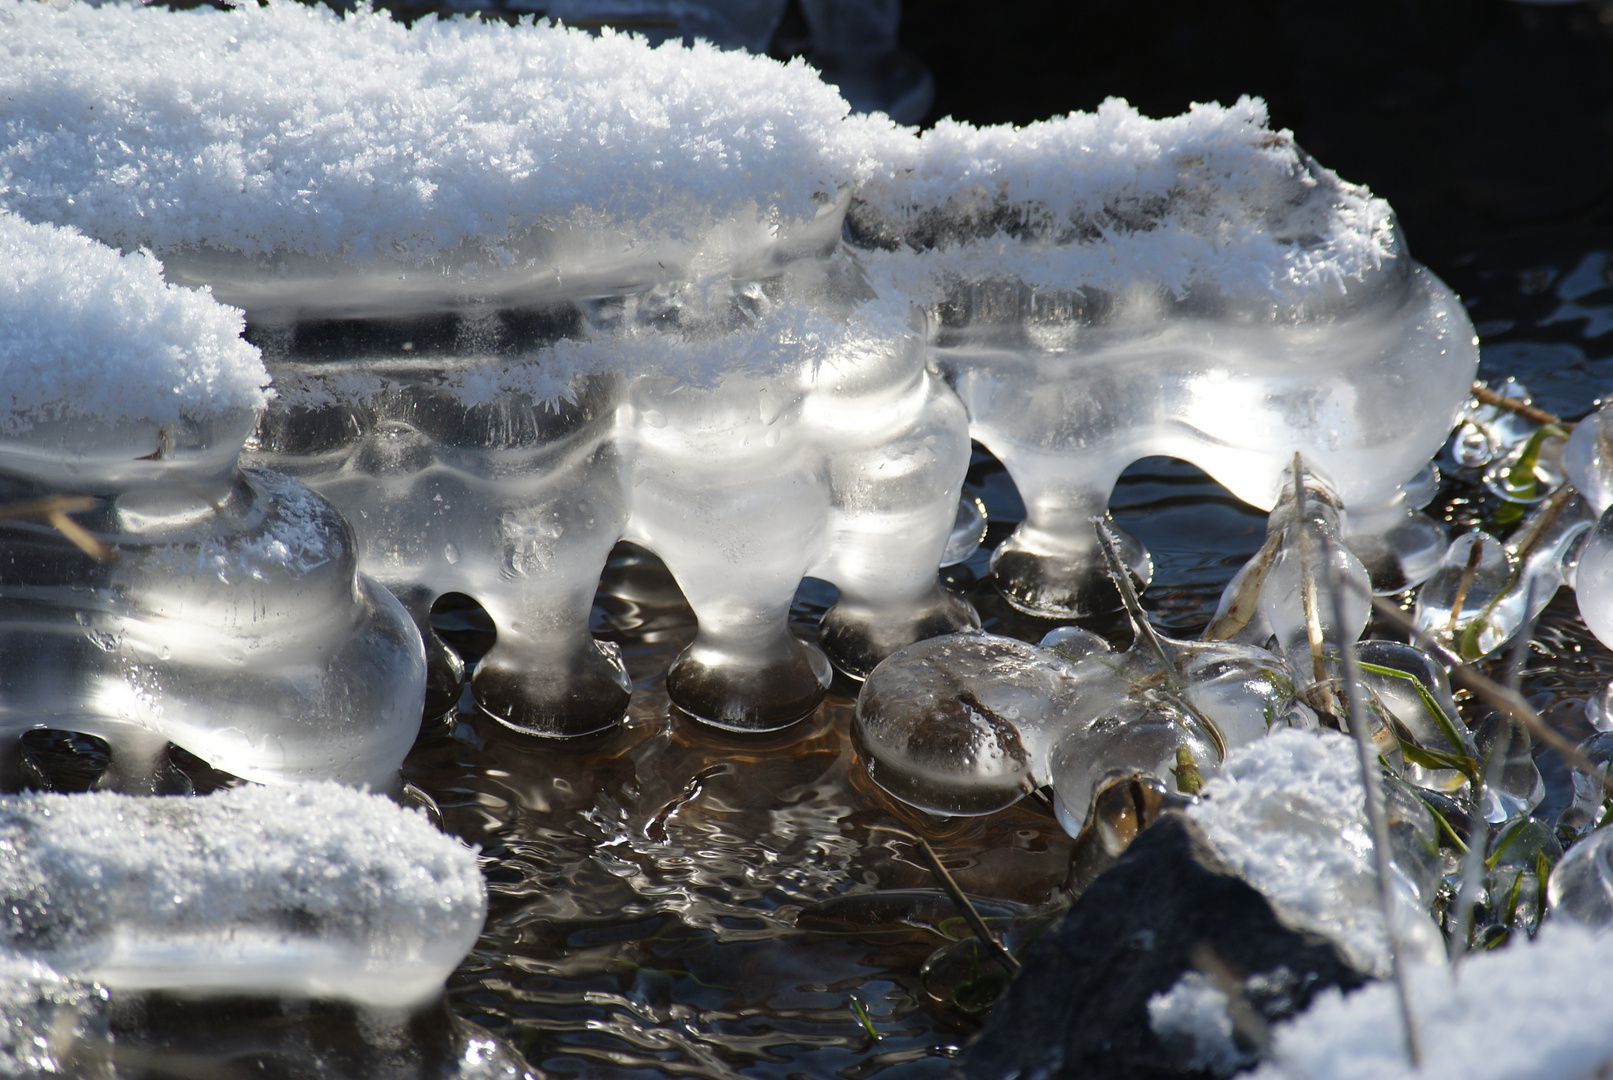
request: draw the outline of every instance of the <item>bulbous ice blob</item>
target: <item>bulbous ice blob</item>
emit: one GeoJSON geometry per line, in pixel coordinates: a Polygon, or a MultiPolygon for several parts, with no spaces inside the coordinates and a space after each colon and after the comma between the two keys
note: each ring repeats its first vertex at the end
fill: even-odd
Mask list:
{"type": "Polygon", "coordinates": [[[1571,488],[1560,488],[1535,508],[1504,543],[1480,532],[1456,538],[1437,570],[1418,592],[1417,624],[1466,660],[1474,660],[1497,650],[1517,633],[1525,621],[1540,614],[1564,582],[1577,578],[1579,562],[1591,528],[1590,510],[1571,488]]]}
{"type": "Polygon", "coordinates": [[[1524,598],[1511,589],[1518,577],[1516,562],[1502,542],[1484,533],[1475,532],[1456,537],[1435,573],[1419,588],[1414,615],[1418,627],[1467,659],[1476,659],[1495,651],[1508,640],[1524,620],[1524,598]]]}
{"type": "Polygon", "coordinates": [[[1113,652],[1110,646],[1103,637],[1082,627],[1072,625],[1058,627],[1044,635],[1038,643],[1039,647],[1057,652],[1067,660],[1078,661],[1089,656],[1113,652]]]}
{"type": "Polygon", "coordinates": [[[1339,501],[1330,484],[1296,458],[1289,468],[1290,487],[1268,517],[1266,542],[1227,586],[1204,637],[1208,640],[1233,640],[1263,644],[1268,636],[1275,637],[1277,648],[1302,688],[1327,681],[1332,672],[1330,665],[1345,643],[1357,640],[1369,616],[1371,585],[1365,568],[1341,538],[1339,501]]]}
{"type": "Polygon", "coordinates": [[[1607,406],[1577,423],[1563,450],[1562,463],[1568,478],[1598,517],[1613,505],[1613,406],[1607,406]]]}
{"type": "Polygon", "coordinates": [[[1486,781],[1484,803],[1479,809],[1485,820],[1494,826],[1529,814],[1542,802],[1546,794],[1542,775],[1533,757],[1534,743],[1527,729],[1520,723],[1492,712],[1477,728],[1475,736],[1486,781]]]}
{"type": "Polygon", "coordinates": [[[15,736],[37,726],[102,736],[111,744],[112,772],[145,789],[168,740],[239,776],[275,785],[321,778],[388,787],[419,728],[425,665],[420,637],[395,599],[358,573],[353,533],[328,502],[281,474],[240,470],[236,461],[264,396],[258,351],[239,340],[240,316],[197,292],[170,288],[153,262],[125,258],[65,231],[31,226],[0,217],[0,258],[20,281],[3,305],[22,305],[0,320],[0,350],[11,389],[9,410],[0,409],[0,499],[14,511],[0,526],[0,687],[0,749],[9,755],[15,736]]]}
{"type": "Polygon", "coordinates": [[[1587,626],[1599,640],[1613,648],[1613,508],[1602,515],[1580,553],[1575,578],[1576,597],[1579,611],[1587,626]]]}
{"type": "Polygon", "coordinates": [[[1607,824],[1607,805],[1609,797],[1605,782],[1613,761],[1613,732],[1599,731],[1581,742],[1577,749],[1590,765],[1589,770],[1578,764],[1571,766],[1572,799],[1559,815],[1558,828],[1573,834],[1581,834],[1592,828],[1607,824]]]}
{"type": "Polygon", "coordinates": [[[896,652],[877,667],[861,688],[853,731],[866,768],[879,785],[907,803],[935,813],[961,815],[986,814],[1010,805],[1039,783],[1048,742],[1074,718],[1076,679],[1069,663],[1056,654],[1016,640],[976,632],[928,639],[896,652]]]}
{"type": "Polygon", "coordinates": [[[0,864],[0,890],[12,917],[0,926],[0,958],[20,956],[117,990],[168,990],[191,995],[237,993],[332,997],[388,1008],[416,1004],[434,995],[480,933],[487,907],[475,851],[434,829],[422,814],[402,809],[387,799],[327,784],[313,784],[291,791],[248,786],[197,798],[139,798],[109,794],[7,796],[0,800],[0,840],[9,854],[0,864]]]}
{"type": "MultiPolygon", "coordinates": [[[[1454,463],[1463,468],[1481,468],[1511,453],[1530,438],[1537,426],[1514,411],[1469,399],[1449,439],[1449,452],[1454,463]]],[[[1508,377],[1497,391],[1503,397],[1524,405],[1530,404],[1531,399],[1528,389],[1514,378],[1508,377]]]]}
{"type": "Polygon", "coordinates": [[[1058,821],[1071,837],[1080,834],[1098,790],[1109,780],[1136,772],[1168,782],[1174,791],[1193,794],[1204,776],[1213,775],[1221,762],[1218,747],[1184,707],[1168,698],[1126,693],[1127,687],[1118,680],[1106,687],[1100,677],[1083,687],[1081,706],[1083,722],[1054,742],[1047,763],[1058,821]]]}
{"type": "Polygon", "coordinates": [[[1547,886],[1547,902],[1553,919],[1573,923],[1595,931],[1603,931],[1613,924],[1613,827],[1604,826],[1574,844],[1553,870],[1547,886]]]}
{"type": "Polygon", "coordinates": [[[463,672],[429,626],[432,603],[446,592],[475,597],[495,622],[496,642],[477,665],[471,690],[482,711],[514,731],[547,736],[573,736],[599,731],[617,722],[627,708],[631,686],[616,647],[592,639],[587,621],[602,569],[625,524],[620,457],[611,444],[621,387],[618,379],[568,373],[529,355],[501,355],[517,339],[501,315],[442,320],[454,333],[454,355],[418,359],[400,347],[420,326],[376,320],[336,324],[372,355],[338,361],[321,357],[324,340],[316,327],[291,327],[270,345],[268,356],[279,389],[249,453],[251,459],[296,476],[334,502],[354,526],[361,568],[402,599],[438,661],[432,673],[438,707],[454,706],[463,672]]]}

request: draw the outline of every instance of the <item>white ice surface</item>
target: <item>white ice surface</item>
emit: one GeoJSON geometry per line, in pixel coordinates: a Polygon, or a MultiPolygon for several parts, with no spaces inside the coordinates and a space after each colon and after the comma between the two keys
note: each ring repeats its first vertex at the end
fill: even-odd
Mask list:
{"type": "MultiPolygon", "coordinates": [[[[1389,965],[1356,746],[1351,739],[1335,732],[1286,729],[1232,751],[1216,776],[1205,784],[1200,801],[1186,812],[1204,831],[1217,853],[1267,898],[1290,925],[1323,934],[1338,944],[1348,959],[1365,970],[1387,974],[1389,965]]],[[[1444,956],[1442,938],[1407,880],[1396,874],[1397,923],[1406,955],[1431,959],[1444,956]]]]}
{"type": "Polygon", "coordinates": [[[125,256],[70,229],[28,223],[14,214],[0,212],[0,435],[18,434],[40,421],[95,417],[110,423],[140,419],[165,424],[184,418],[198,420],[264,404],[268,377],[257,348],[241,340],[242,315],[200,291],[165,284],[158,260],[143,252],[125,256]]]}
{"type": "Polygon", "coordinates": [[[1275,1030],[1276,1059],[1250,1075],[1257,1080],[1393,1080],[1404,1077],[1459,1077],[1463,1080],[1580,1080],[1603,1075],[1613,1059],[1613,936],[1594,937],[1578,927],[1548,924],[1535,939],[1469,957],[1454,976],[1445,965],[1418,965],[1411,973],[1414,1007],[1425,1060],[1422,1070],[1412,1070],[1405,1057],[1398,1001],[1392,984],[1375,983],[1345,997],[1333,989],[1322,994],[1305,1014],[1275,1030]]]}
{"type": "Polygon", "coordinates": [[[849,107],[802,61],[786,64],[708,46],[651,48],[635,37],[457,18],[419,20],[413,28],[362,9],[344,19],[325,7],[284,2],[239,7],[228,13],[85,5],[53,6],[10,0],[0,47],[0,172],[4,203],[32,218],[71,223],[117,245],[149,245],[162,253],[190,244],[260,255],[275,252],[339,256],[361,263],[380,257],[432,258],[468,240],[499,246],[535,226],[574,225],[686,233],[737,217],[812,218],[824,199],[864,172],[865,130],[891,129],[889,120],[844,120],[849,107]]]}
{"type": "Polygon", "coordinates": [[[1228,1011],[1229,998],[1200,972],[1191,971],[1178,980],[1168,991],[1151,996],[1147,1004],[1151,1029],[1164,1040],[1184,1040],[1189,1048],[1185,1060],[1190,1067],[1207,1069],[1217,1075],[1224,1075],[1249,1062],[1249,1055],[1239,1049],[1234,1040],[1234,1029],[1228,1011]]]}
{"type": "MultiPolygon", "coordinates": [[[[1152,121],[1122,101],[1023,127],[941,123],[921,136],[880,116],[856,115],[806,64],[674,44],[652,48],[633,36],[461,19],[422,19],[411,28],[363,10],[346,17],[284,0],[222,12],[6,1],[0,68],[0,202],[32,219],[71,224],[120,247],[149,246],[164,256],[182,249],[409,264],[433,259],[464,276],[466,259],[487,272],[527,263],[534,274],[588,273],[562,254],[583,233],[595,264],[645,244],[696,243],[693,271],[710,273],[853,197],[866,218],[905,237],[916,221],[942,226],[927,250],[870,254],[880,280],[913,297],[945,275],[1019,277],[1035,287],[1124,289],[1140,282],[1178,292],[1211,279],[1221,291],[1286,298],[1364,276],[1397,251],[1388,205],[1309,162],[1253,98],[1152,121]]],[[[455,286],[475,292],[474,273],[455,286]]]]}
{"type": "Polygon", "coordinates": [[[376,796],[324,782],[289,790],[247,786],[198,798],[140,798],[106,793],[5,796],[0,804],[0,957],[13,966],[35,960],[65,975],[119,989],[169,989],[195,993],[240,991],[344,998],[378,1006],[401,1006],[431,997],[475,941],[485,919],[485,889],[473,850],[434,829],[423,815],[376,796]]]}

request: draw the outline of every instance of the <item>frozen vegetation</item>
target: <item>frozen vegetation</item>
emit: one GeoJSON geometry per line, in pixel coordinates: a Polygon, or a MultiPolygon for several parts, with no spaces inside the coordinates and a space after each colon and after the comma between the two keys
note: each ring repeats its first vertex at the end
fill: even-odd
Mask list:
{"type": "MultiPolygon", "coordinates": [[[[475,597],[498,632],[468,687],[482,712],[527,735],[582,736],[617,724],[633,693],[620,651],[588,631],[601,569],[620,540],[653,550],[694,609],[699,630],[665,677],[672,704],[700,722],[736,731],[780,730],[814,711],[838,669],[863,684],[852,734],[877,785],[933,814],[986,814],[1041,792],[1072,836],[1116,836],[1102,797],[1122,783],[1196,819],[1223,858],[1295,925],[1327,935],[1364,972],[1391,970],[1357,747],[1325,727],[1361,728],[1384,767],[1395,929],[1434,1030],[1499,1036],[1499,990],[1468,1009],[1441,972],[1439,817],[1495,856],[1476,871],[1491,931],[1538,925],[1558,841],[1529,816],[1543,790],[1521,727],[1467,730],[1445,674],[1451,663],[1496,654],[1567,582],[1596,634],[1613,644],[1613,529],[1605,416],[1566,430],[1469,397],[1478,358],[1472,326],[1450,290],[1409,258],[1389,206],[1308,158],[1253,99],[1150,120],[1122,102],[1016,129],[942,123],[923,133],[858,114],[805,65],[545,25],[347,15],[279,0],[220,12],[0,0],[0,506],[0,739],[43,727],[104,737],[113,757],[102,786],[156,793],[170,743],[237,777],[267,785],[189,801],[41,795],[0,802],[15,1017],[101,986],[301,993],[401,1005],[430,996],[477,936],[485,905],[471,854],[381,799],[315,781],[393,790],[426,708],[451,709],[465,670],[428,621],[444,593],[475,597]],[[1266,537],[1197,641],[1159,635],[1137,605],[1153,561],[1105,512],[1121,470],[1153,454],[1191,461],[1268,517],[1266,537]],[[1128,608],[1130,647],[1066,626],[1035,645],[991,634],[935,573],[982,541],[985,519],[961,492],[974,440],[1003,461],[1025,505],[1025,521],[990,556],[997,588],[1021,612],[1067,620],[1128,608]],[[1421,512],[1447,451],[1508,503],[1516,529],[1455,539],[1421,512]],[[1420,643],[1363,641],[1371,596],[1416,586],[1420,643]],[[790,631],[789,605],[809,575],[839,590],[813,644],[790,631]]],[[[1279,1035],[1270,1069],[1349,1076],[1317,1050],[1385,1027],[1383,987],[1324,1003],[1279,1035]]],[[[1208,1067],[1232,1067],[1224,993],[1191,980],[1155,1002],[1155,1025],[1193,1035],[1208,1067]]],[[[1562,921],[1607,922],[1605,834],[1595,833],[1563,863],[1550,895],[1562,921]]],[[[1579,947],[1566,927],[1463,968],[1464,993],[1579,947]]],[[[1601,777],[1581,770],[1568,837],[1602,825],[1601,777]]],[[[14,1031],[0,1056],[48,1052],[14,1031]]],[[[1604,771],[1613,747],[1585,745],[1604,771]]]]}

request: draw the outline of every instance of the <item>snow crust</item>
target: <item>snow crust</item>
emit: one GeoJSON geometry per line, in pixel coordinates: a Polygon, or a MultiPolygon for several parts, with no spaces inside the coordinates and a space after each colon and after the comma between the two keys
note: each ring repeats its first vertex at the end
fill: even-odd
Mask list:
{"type": "Polygon", "coordinates": [[[1404,1056],[1398,1000],[1391,984],[1375,983],[1344,997],[1336,989],[1323,992],[1306,1013],[1274,1031],[1275,1059],[1251,1074],[1257,1080],[1392,1080],[1402,1077],[1460,1077],[1469,1080],[1577,1080],[1602,1074],[1613,1059],[1613,936],[1594,937],[1580,927],[1548,923],[1534,939],[1469,957],[1455,973],[1443,965],[1416,966],[1411,973],[1414,1004],[1425,1061],[1422,1071],[1412,1071],[1404,1056]]]}
{"type": "Polygon", "coordinates": [[[19,434],[40,421],[91,417],[107,423],[141,419],[167,425],[183,417],[194,421],[264,404],[268,377],[257,348],[241,340],[242,312],[216,303],[206,292],[166,285],[159,262],[146,251],[125,256],[70,229],[29,223],[13,214],[0,213],[0,435],[19,434]]]}
{"type": "Polygon", "coordinates": [[[341,997],[378,1005],[405,1005],[431,996],[474,942],[485,918],[485,890],[474,851],[433,828],[424,816],[385,799],[328,782],[291,789],[244,787],[199,798],[141,798],[105,793],[7,796],[0,800],[0,954],[8,967],[35,961],[66,976],[120,989],[168,988],[196,992],[240,991],[341,997]]]}
{"type": "Polygon", "coordinates": [[[1234,1040],[1234,1029],[1228,1010],[1229,998],[1201,973],[1194,971],[1184,975],[1166,992],[1152,996],[1147,1003],[1151,1029],[1164,1040],[1181,1040],[1189,1048],[1185,1061],[1190,1068],[1206,1069],[1216,1075],[1227,1075],[1250,1062],[1250,1056],[1238,1047],[1234,1040]]]}
{"type": "MultiPolygon", "coordinates": [[[[464,272],[460,261],[493,252],[497,263],[552,275],[587,270],[556,253],[584,233],[597,257],[669,239],[702,242],[695,273],[721,272],[821,214],[851,211],[870,253],[872,280],[917,299],[945,276],[1019,278],[1035,288],[1123,290],[1140,282],[1179,294],[1211,280],[1220,291],[1285,298],[1366,276],[1399,250],[1388,205],[1310,162],[1253,98],[1152,121],[1122,101],[1021,128],[943,122],[921,135],[879,116],[858,116],[804,64],[604,32],[598,37],[546,24],[423,19],[411,29],[363,8],[347,16],[282,0],[222,12],[2,1],[7,28],[0,67],[0,202],[31,219],[70,224],[125,250],[144,245],[165,256],[200,248],[257,257],[313,256],[365,267],[382,260],[464,272]]],[[[475,272],[452,287],[475,290],[475,272]]]]}
{"type": "Polygon", "coordinates": [[[363,8],[344,18],[327,8],[287,2],[243,5],[227,13],[75,4],[61,7],[9,0],[0,76],[0,168],[6,204],[34,219],[74,224],[118,246],[149,245],[160,252],[203,245],[255,255],[277,252],[340,256],[361,264],[386,255],[428,260],[468,240],[498,246],[535,225],[571,224],[687,233],[737,216],[810,218],[840,186],[862,174],[867,131],[876,143],[890,121],[846,119],[849,106],[802,61],[784,64],[703,44],[652,48],[636,37],[606,32],[598,37],[546,24],[516,27],[466,18],[421,19],[412,29],[363,8]]]}
{"type": "MultiPolygon", "coordinates": [[[[1356,746],[1351,739],[1336,732],[1279,729],[1269,737],[1232,750],[1219,773],[1205,784],[1200,802],[1186,810],[1225,861],[1272,902],[1279,914],[1296,927],[1320,933],[1332,939],[1352,962],[1364,970],[1386,975],[1389,965],[1356,746]]],[[[1408,878],[1396,874],[1397,926],[1406,955],[1433,960],[1444,956],[1443,941],[1408,878]]]]}

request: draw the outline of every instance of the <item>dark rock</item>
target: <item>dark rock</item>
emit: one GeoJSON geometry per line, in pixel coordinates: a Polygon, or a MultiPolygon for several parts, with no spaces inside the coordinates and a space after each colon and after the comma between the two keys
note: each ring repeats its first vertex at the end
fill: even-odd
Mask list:
{"type": "Polygon", "coordinates": [[[1214,853],[1196,826],[1180,813],[1170,811],[1141,833],[1113,865],[1097,877],[1060,921],[1032,947],[1014,981],[975,1042],[966,1049],[954,1075],[972,1080],[1134,1080],[1208,1075],[1189,1066],[1190,1047],[1165,1044],[1150,1028],[1147,1004],[1151,996],[1166,992],[1186,973],[1213,967],[1241,981],[1254,1015],[1239,1032],[1301,1012],[1316,993],[1333,986],[1351,990],[1367,981],[1326,938],[1283,925],[1264,896],[1233,873],[1214,853]]]}

